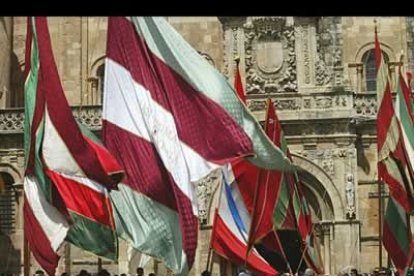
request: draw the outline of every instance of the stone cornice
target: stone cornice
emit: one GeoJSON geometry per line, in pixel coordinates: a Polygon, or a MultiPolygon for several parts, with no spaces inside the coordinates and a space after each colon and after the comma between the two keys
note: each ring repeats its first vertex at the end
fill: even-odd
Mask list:
{"type": "MultiPolygon", "coordinates": [[[[355,132],[375,134],[376,112],[376,93],[365,93],[355,94],[349,91],[343,91],[341,92],[333,92],[302,94],[294,93],[281,93],[269,95],[274,101],[276,109],[281,119],[287,139],[294,140],[310,138],[318,138],[319,141],[325,135],[324,141],[329,138],[336,140],[341,137],[345,139],[354,139],[355,132]]],[[[24,108],[0,109],[0,136],[23,133],[24,123],[24,108]]],[[[94,131],[99,131],[102,126],[101,117],[102,109],[102,105],[90,105],[81,107],[77,106],[71,107],[74,117],[90,129],[94,131]]],[[[249,97],[248,107],[259,121],[263,123],[266,105],[267,95],[261,95],[261,97],[256,95],[253,97],[249,97]]]]}

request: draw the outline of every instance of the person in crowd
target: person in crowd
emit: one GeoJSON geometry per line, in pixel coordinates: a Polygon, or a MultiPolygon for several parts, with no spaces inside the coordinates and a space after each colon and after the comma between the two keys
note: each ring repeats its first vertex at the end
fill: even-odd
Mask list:
{"type": "Polygon", "coordinates": [[[137,275],[138,276],[144,276],[144,268],[143,267],[139,267],[136,269],[137,275]]]}
{"type": "Polygon", "coordinates": [[[102,270],[98,272],[98,276],[111,276],[111,275],[106,269],[102,269],[102,270]]]}
{"type": "Polygon", "coordinates": [[[41,270],[37,270],[34,275],[35,276],[43,276],[46,274],[41,270]]]}
{"type": "Polygon", "coordinates": [[[88,274],[87,270],[82,269],[79,273],[78,276],[88,276],[89,272],[88,274]]]}
{"type": "Polygon", "coordinates": [[[251,274],[247,271],[243,269],[241,269],[238,275],[239,276],[251,276],[251,274]]]}
{"type": "Polygon", "coordinates": [[[308,267],[305,271],[304,275],[307,276],[314,276],[315,275],[313,270],[309,268],[308,267]]]}
{"type": "Polygon", "coordinates": [[[204,270],[201,274],[201,276],[211,276],[211,274],[208,270],[204,270]]]}
{"type": "Polygon", "coordinates": [[[358,276],[358,272],[357,269],[354,268],[352,269],[351,270],[350,276],[358,276]]]}
{"type": "Polygon", "coordinates": [[[149,273],[148,276],[156,276],[155,273],[149,273]]]}

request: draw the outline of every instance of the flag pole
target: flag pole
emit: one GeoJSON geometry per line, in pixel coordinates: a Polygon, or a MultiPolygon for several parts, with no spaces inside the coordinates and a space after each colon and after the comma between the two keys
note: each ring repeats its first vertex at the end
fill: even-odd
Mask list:
{"type": "Polygon", "coordinates": [[[274,228],[273,230],[274,234],[276,238],[277,243],[281,250],[282,256],[284,259],[287,265],[287,268],[289,272],[292,276],[294,275],[289,262],[286,255],[283,247],[278,234],[276,230],[274,228]]]}
{"type": "MultiPolygon", "coordinates": [[[[29,246],[28,241],[26,235],[25,229],[26,225],[24,223],[23,226],[23,240],[24,246],[23,251],[24,251],[23,255],[24,269],[24,276],[30,276],[30,255],[31,255],[29,246]]],[[[23,198],[23,206],[25,203],[25,195],[23,198]]]]}
{"type": "MultiPolygon", "coordinates": [[[[382,183],[381,178],[379,173],[378,176],[378,186],[377,184],[378,192],[378,228],[379,246],[379,250],[378,259],[379,267],[381,270],[382,264],[382,214],[382,189],[381,185],[382,183]]],[[[377,35],[377,21],[378,20],[374,19],[375,31],[375,35],[377,35]]]]}
{"type": "Polygon", "coordinates": [[[210,261],[213,249],[211,248],[211,244],[209,250],[208,254],[206,266],[206,270],[208,270],[210,265],[210,261]]]}
{"type": "Polygon", "coordinates": [[[98,262],[97,263],[98,267],[98,271],[99,273],[102,269],[102,260],[99,256],[98,258],[98,262]]]}

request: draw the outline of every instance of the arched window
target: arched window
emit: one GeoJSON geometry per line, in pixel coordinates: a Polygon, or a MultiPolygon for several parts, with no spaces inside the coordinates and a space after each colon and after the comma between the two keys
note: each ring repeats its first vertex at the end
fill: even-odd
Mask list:
{"type": "MultiPolygon", "coordinates": [[[[362,59],[364,68],[365,90],[365,91],[369,92],[373,92],[376,91],[376,76],[377,72],[375,63],[376,61],[375,53],[375,49],[370,49],[364,54],[362,59]]],[[[389,60],[387,55],[383,52],[382,53],[386,63],[388,64],[389,60]]]]}
{"type": "Polygon", "coordinates": [[[98,88],[99,94],[100,104],[103,104],[104,82],[105,64],[101,64],[97,69],[96,72],[96,76],[98,79],[98,88]]]}

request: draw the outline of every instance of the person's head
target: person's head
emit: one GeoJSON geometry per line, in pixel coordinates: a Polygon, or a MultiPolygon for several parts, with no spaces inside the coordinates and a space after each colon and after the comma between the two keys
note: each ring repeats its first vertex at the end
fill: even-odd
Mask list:
{"type": "Polygon", "coordinates": [[[351,269],[351,274],[354,275],[358,275],[358,273],[357,269],[353,268],[355,269],[351,269]]]}
{"type": "Polygon", "coordinates": [[[138,276],[143,276],[144,274],[144,269],[142,267],[138,267],[136,270],[138,276]]]}
{"type": "Polygon", "coordinates": [[[35,272],[35,276],[44,276],[44,272],[42,270],[38,270],[35,272]]]}
{"type": "Polygon", "coordinates": [[[308,268],[305,270],[305,274],[303,275],[308,276],[314,276],[314,271],[312,269],[308,268]]]}
{"type": "Polygon", "coordinates": [[[211,273],[207,270],[206,270],[202,272],[201,275],[202,276],[211,276],[211,273]]]}
{"type": "Polygon", "coordinates": [[[65,272],[60,275],[62,276],[69,276],[69,274],[65,272]]]}
{"type": "Polygon", "coordinates": [[[124,273],[123,273],[119,276],[128,276],[124,273]]]}
{"type": "Polygon", "coordinates": [[[80,269],[79,276],[87,276],[88,274],[87,270],[82,269],[81,271],[80,269]]]}
{"type": "Polygon", "coordinates": [[[98,276],[110,276],[110,274],[106,269],[102,269],[102,270],[98,272],[98,276]]]}
{"type": "Polygon", "coordinates": [[[155,276],[155,273],[149,273],[148,276],[155,276]]]}

